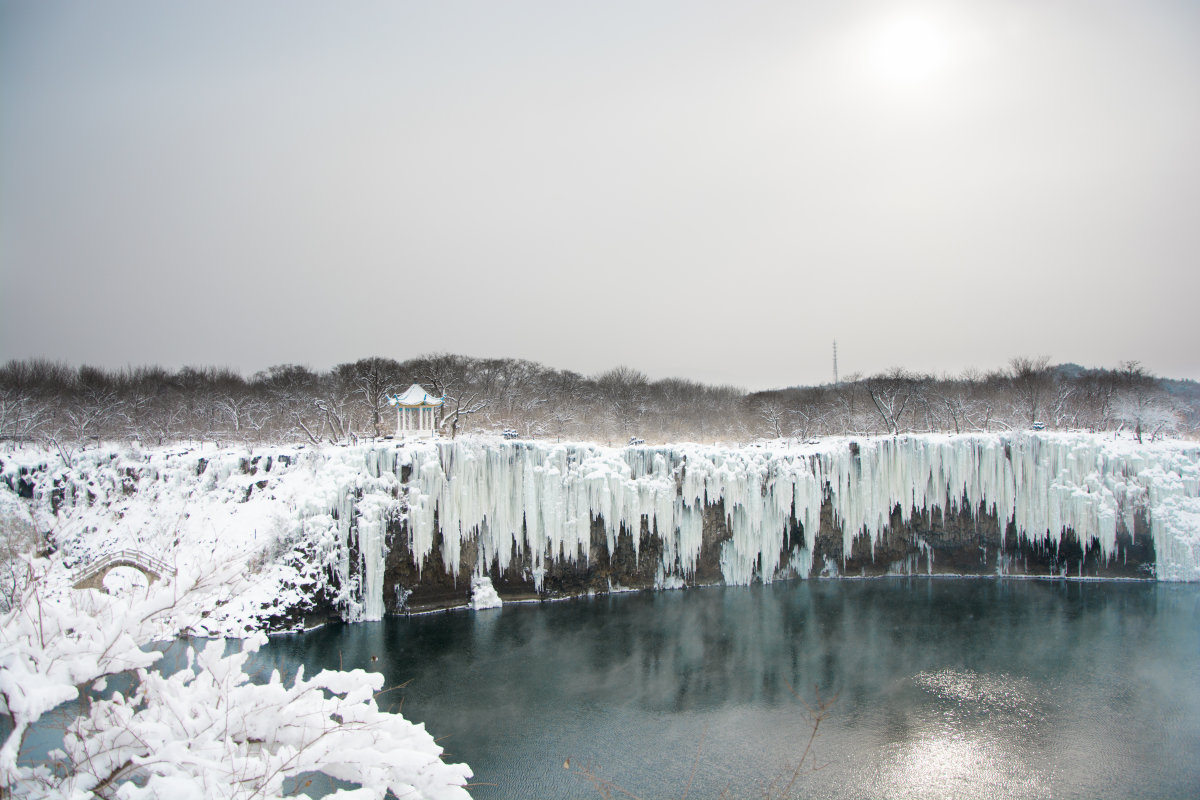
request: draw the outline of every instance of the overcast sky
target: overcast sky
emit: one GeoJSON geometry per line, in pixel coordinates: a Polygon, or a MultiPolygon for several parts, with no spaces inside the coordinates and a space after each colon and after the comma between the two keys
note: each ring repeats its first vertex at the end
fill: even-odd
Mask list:
{"type": "Polygon", "coordinates": [[[0,359],[36,357],[114,367],[145,364],[233,366],[247,374],[286,361],[319,368],[371,355],[405,358],[434,351],[527,358],[588,375],[624,363],[658,378],[676,376],[755,389],[829,380],[835,338],[842,376],[900,366],[938,373],[997,368],[1021,353],[1101,367],[1136,358],[1157,374],[1200,379],[1200,3],[1189,0],[1081,0],[590,2],[45,2],[0,0],[0,359]]]}

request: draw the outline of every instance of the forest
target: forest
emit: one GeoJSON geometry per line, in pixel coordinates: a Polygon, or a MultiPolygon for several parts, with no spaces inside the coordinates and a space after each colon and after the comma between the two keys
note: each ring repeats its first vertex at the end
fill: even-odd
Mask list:
{"type": "Polygon", "coordinates": [[[9,361],[0,368],[0,441],[42,444],[65,451],[104,441],[136,441],[150,446],[181,442],[342,444],[392,435],[397,419],[387,399],[416,382],[444,400],[438,431],[448,437],[479,433],[556,440],[591,440],[613,445],[680,441],[725,442],[918,432],[977,432],[1029,429],[1127,432],[1143,440],[1200,434],[1200,382],[1154,377],[1137,362],[1123,362],[1112,368],[1085,368],[1071,364],[1051,365],[1049,357],[1013,357],[1003,369],[936,376],[895,368],[873,376],[851,375],[835,383],[756,392],[675,378],[654,381],[637,369],[622,365],[589,377],[526,360],[431,353],[403,361],[374,356],[320,371],[293,364],[277,365],[246,378],[231,368],[187,367],[174,371],[151,365],[113,370],[35,359],[9,361]]]}

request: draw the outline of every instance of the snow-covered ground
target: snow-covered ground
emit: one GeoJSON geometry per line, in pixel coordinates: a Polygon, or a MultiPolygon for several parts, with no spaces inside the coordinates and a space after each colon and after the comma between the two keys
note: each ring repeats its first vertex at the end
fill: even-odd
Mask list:
{"type": "MultiPolygon", "coordinates": [[[[58,549],[53,561],[64,568],[55,574],[61,584],[70,583],[73,572],[110,552],[133,549],[163,560],[182,573],[231,570],[241,578],[235,588],[224,587],[198,600],[193,633],[242,636],[259,627],[261,620],[304,604],[305,597],[320,588],[337,584],[345,593],[338,601],[349,619],[380,615],[382,609],[363,606],[364,590],[350,574],[348,536],[351,521],[361,515],[363,535],[395,505],[400,483],[391,470],[369,470],[363,452],[328,451],[280,448],[262,454],[245,451],[167,448],[156,450],[103,449],[79,454],[69,468],[54,454],[27,450],[1,455],[4,479],[19,491],[22,468],[34,486],[28,508],[39,531],[48,532],[58,549]],[[357,506],[347,505],[358,488],[364,496],[357,506]],[[346,580],[330,582],[329,577],[341,574],[346,580]]],[[[374,564],[379,555],[364,547],[362,557],[374,564]]]]}
{"type": "Polygon", "coordinates": [[[732,536],[723,546],[720,566],[726,583],[775,578],[791,516],[802,523],[807,543],[791,562],[811,554],[822,501],[827,498],[844,530],[846,550],[857,535],[879,539],[896,504],[904,512],[986,506],[1025,537],[1060,536],[1068,529],[1098,540],[1106,555],[1114,551],[1119,519],[1132,531],[1135,510],[1146,513],[1154,539],[1158,579],[1200,580],[1200,445],[1188,442],[1145,443],[1084,434],[990,434],[829,439],[809,444],[778,442],[742,447],[690,445],[612,448],[592,444],[475,440],[373,443],[350,447],[225,449],[97,449],[77,454],[69,467],[54,453],[25,449],[0,453],[0,512],[31,513],[38,531],[49,531],[58,548],[53,557],[60,586],[71,583],[71,571],[121,549],[136,549],[167,562],[183,573],[230,569],[240,580],[194,600],[186,627],[203,634],[242,636],[303,605],[317,591],[328,591],[346,620],[375,619],[383,615],[383,576],[389,523],[407,522],[414,559],[422,563],[434,553],[434,514],[443,537],[441,568],[457,573],[463,543],[478,541],[477,575],[495,563],[504,568],[515,550],[570,560],[587,556],[592,520],[602,517],[612,553],[621,526],[636,529],[644,516],[662,539],[661,585],[677,585],[694,570],[700,550],[704,507],[722,502],[732,536]],[[16,491],[33,497],[17,502],[16,491]]]}

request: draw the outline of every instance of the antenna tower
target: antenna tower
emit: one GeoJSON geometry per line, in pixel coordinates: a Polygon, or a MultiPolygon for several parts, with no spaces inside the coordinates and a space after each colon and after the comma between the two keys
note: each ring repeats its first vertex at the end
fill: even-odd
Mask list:
{"type": "Polygon", "coordinates": [[[835,339],[833,342],[833,381],[835,386],[839,384],[837,359],[837,344],[835,339]]]}

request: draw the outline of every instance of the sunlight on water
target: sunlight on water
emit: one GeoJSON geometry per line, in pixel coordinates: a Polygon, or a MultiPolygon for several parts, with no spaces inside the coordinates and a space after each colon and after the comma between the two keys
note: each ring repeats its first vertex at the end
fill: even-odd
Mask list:
{"type": "Polygon", "coordinates": [[[987,797],[1003,796],[1037,798],[1051,796],[1051,778],[1025,759],[1020,747],[1023,731],[1039,724],[1052,710],[1047,698],[1039,698],[1037,689],[1030,681],[1004,674],[988,675],[969,670],[946,669],[933,672],[921,672],[913,677],[913,683],[929,694],[933,706],[925,728],[905,741],[884,747],[878,774],[874,777],[875,789],[886,795],[917,795],[928,798],[987,797]]]}
{"type": "Polygon", "coordinates": [[[921,672],[913,677],[914,683],[936,697],[962,707],[968,705],[978,709],[1008,711],[1019,713],[1032,714],[1037,700],[1037,690],[1030,681],[1004,674],[996,675],[984,675],[968,670],[945,669],[934,672],[921,672]]]}
{"type": "Polygon", "coordinates": [[[1036,774],[1030,775],[1027,766],[994,743],[947,732],[940,736],[925,734],[916,739],[885,751],[876,789],[885,796],[918,796],[928,798],[985,797],[1050,797],[1050,790],[1036,774]]]}

